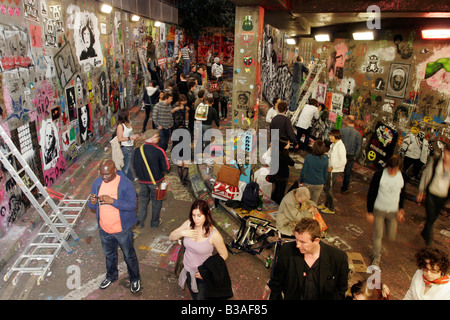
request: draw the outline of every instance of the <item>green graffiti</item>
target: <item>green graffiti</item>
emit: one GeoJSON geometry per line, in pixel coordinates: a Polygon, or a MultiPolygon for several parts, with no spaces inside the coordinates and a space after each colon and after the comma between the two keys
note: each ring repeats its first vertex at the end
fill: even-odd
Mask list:
{"type": "Polygon", "coordinates": [[[431,77],[443,68],[448,72],[450,72],[450,58],[441,58],[434,62],[427,63],[425,75],[425,79],[427,79],[431,77]]]}

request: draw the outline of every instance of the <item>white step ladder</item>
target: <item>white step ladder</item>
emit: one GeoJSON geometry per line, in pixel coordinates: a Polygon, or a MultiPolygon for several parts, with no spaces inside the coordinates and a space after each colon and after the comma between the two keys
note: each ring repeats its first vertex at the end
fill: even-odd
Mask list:
{"type": "Polygon", "coordinates": [[[316,61],[311,66],[308,74],[300,89],[299,97],[301,97],[301,99],[297,106],[296,110],[291,114],[291,122],[294,127],[302,110],[304,106],[308,101],[314,91],[316,90],[319,79],[323,69],[325,68],[326,61],[322,60],[320,63],[316,61]],[[305,91],[306,88],[306,93],[305,91]]]}
{"type": "Polygon", "coordinates": [[[27,273],[38,276],[37,283],[39,285],[46,275],[54,260],[63,247],[69,253],[73,252],[66,240],[71,236],[76,242],[79,238],[73,229],[82,211],[85,207],[87,203],[87,199],[83,200],[76,200],[68,199],[64,196],[57,205],[22,156],[2,126],[0,124],[0,135],[7,145],[9,149],[6,154],[0,151],[0,161],[13,178],[22,191],[28,198],[43,220],[43,225],[27,247],[4,276],[6,282],[16,272],[17,272],[12,281],[15,286],[19,278],[22,274],[27,273]],[[16,170],[8,159],[13,156],[19,162],[22,168],[20,170],[16,170]],[[25,181],[31,181],[32,185],[26,185],[25,181]],[[30,179],[25,179],[27,175],[30,179]]]}

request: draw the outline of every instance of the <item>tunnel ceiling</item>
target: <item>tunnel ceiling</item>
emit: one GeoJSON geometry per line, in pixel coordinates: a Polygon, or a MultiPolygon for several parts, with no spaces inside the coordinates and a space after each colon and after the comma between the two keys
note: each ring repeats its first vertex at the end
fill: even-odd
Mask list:
{"type": "Polygon", "coordinates": [[[350,0],[343,1],[315,0],[229,0],[237,6],[262,6],[265,10],[265,23],[269,24],[292,37],[311,36],[322,29],[331,30],[337,34],[343,34],[356,27],[364,27],[368,19],[372,16],[366,11],[371,4],[380,7],[381,28],[405,26],[438,26],[447,25],[450,17],[450,5],[448,0],[423,1],[419,0],[397,1],[372,1],[350,0]]]}

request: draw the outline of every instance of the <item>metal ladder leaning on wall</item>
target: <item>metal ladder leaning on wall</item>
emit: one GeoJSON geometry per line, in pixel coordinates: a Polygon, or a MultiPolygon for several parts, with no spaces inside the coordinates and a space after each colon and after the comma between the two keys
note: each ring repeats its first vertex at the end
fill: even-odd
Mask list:
{"type": "Polygon", "coordinates": [[[39,285],[46,275],[55,258],[63,247],[69,254],[73,251],[66,240],[71,236],[76,242],[79,238],[73,229],[82,211],[87,204],[87,200],[78,200],[66,199],[65,195],[57,205],[46,190],[5,131],[0,124],[0,134],[10,150],[5,154],[0,150],[0,160],[37,211],[43,220],[43,224],[30,243],[7,272],[3,279],[6,281],[16,272],[17,272],[12,281],[15,286],[19,278],[22,274],[27,273],[38,276],[37,283],[39,285]],[[14,156],[21,166],[21,170],[16,170],[8,159],[14,156]],[[27,185],[24,181],[28,181],[33,185],[27,185]],[[29,179],[23,179],[28,175],[29,179]]]}
{"type": "Polygon", "coordinates": [[[316,90],[320,75],[325,66],[325,59],[320,62],[314,61],[310,69],[306,78],[301,87],[299,96],[301,99],[297,106],[297,109],[292,113],[291,118],[291,122],[294,127],[304,106],[307,102],[311,96],[314,91],[316,90]]]}

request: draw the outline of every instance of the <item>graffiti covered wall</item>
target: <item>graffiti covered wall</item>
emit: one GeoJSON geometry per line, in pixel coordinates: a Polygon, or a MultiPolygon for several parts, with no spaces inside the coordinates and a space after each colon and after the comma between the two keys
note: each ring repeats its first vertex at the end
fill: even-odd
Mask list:
{"type": "MultiPolygon", "coordinates": [[[[109,14],[100,13],[98,1],[79,1],[19,0],[15,1],[0,1],[0,124],[9,135],[43,184],[49,187],[90,145],[116,124],[117,109],[136,106],[141,103],[144,78],[137,49],[144,45],[144,37],[151,34],[156,45],[157,64],[166,78],[173,76],[173,52],[175,45],[183,34],[176,26],[164,24],[157,28],[153,26],[154,21],[142,19],[138,22],[131,22],[131,14],[115,9],[109,14]]],[[[9,173],[2,166],[0,172],[0,238],[5,234],[10,226],[26,209],[29,204],[9,173]]],[[[6,145],[0,140],[1,151],[6,150],[6,145]]]]}
{"type": "Polygon", "coordinates": [[[327,67],[320,76],[319,85],[313,95],[318,95],[322,98],[321,102],[328,108],[316,124],[321,129],[313,127],[313,137],[327,137],[319,134],[314,135],[314,131],[323,132],[323,127],[340,128],[342,117],[346,114],[356,115],[358,128],[363,134],[363,150],[359,159],[359,163],[375,168],[383,167],[387,158],[396,153],[402,154],[411,166],[411,176],[419,178],[420,170],[432,155],[442,146],[441,142],[449,142],[450,130],[448,125],[450,118],[450,41],[422,40],[418,30],[384,30],[380,40],[375,41],[357,41],[346,39],[336,39],[332,42],[317,42],[311,39],[302,39],[296,48],[284,45],[284,35],[270,26],[266,26],[263,45],[262,68],[263,95],[270,105],[274,96],[289,101],[291,94],[291,80],[290,65],[297,52],[304,57],[305,63],[313,61],[325,61],[327,67]]]}

